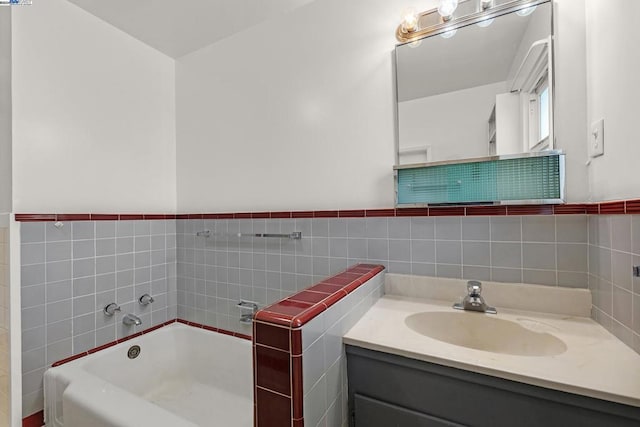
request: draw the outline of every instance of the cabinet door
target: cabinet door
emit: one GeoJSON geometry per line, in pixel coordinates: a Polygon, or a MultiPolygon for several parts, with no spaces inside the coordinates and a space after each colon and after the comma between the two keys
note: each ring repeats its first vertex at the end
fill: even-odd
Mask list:
{"type": "Polygon", "coordinates": [[[386,402],[367,397],[359,394],[355,394],[354,403],[354,427],[463,427],[462,425],[426,414],[414,411],[386,402]]]}

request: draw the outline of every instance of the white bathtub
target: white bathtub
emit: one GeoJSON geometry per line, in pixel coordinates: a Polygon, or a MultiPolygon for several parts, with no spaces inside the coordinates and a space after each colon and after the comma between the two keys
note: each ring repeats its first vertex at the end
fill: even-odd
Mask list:
{"type": "Polygon", "coordinates": [[[46,371],[44,378],[45,400],[45,418],[47,427],[192,427],[196,426],[219,427],[249,427],[253,425],[253,399],[252,354],[250,341],[175,323],[149,333],[46,371]],[[140,346],[140,355],[134,359],[127,358],[128,349],[135,345],[140,346]]]}

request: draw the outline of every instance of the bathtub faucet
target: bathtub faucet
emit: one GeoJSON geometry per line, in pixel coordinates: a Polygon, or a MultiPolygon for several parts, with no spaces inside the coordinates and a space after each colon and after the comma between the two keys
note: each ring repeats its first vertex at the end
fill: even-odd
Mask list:
{"type": "Polygon", "coordinates": [[[141,319],[135,315],[129,313],[123,317],[123,324],[129,326],[136,324],[134,325],[141,325],[142,323],[141,319]]]}

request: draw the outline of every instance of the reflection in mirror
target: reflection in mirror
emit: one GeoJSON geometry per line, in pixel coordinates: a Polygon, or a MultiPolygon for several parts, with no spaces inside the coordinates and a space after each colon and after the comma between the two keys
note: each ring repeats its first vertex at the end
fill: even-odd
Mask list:
{"type": "Polygon", "coordinates": [[[448,161],[498,155],[509,155],[553,149],[553,96],[552,11],[551,2],[539,5],[436,34],[411,43],[400,45],[396,48],[399,132],[397,162],[403,164],[448,161]]]}

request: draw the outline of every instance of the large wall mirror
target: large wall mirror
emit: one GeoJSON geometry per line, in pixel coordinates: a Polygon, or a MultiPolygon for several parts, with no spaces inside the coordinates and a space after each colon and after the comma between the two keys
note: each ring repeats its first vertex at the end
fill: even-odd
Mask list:
{"type": "Polygon", "coordinates": [[[517,155],[554,149],[552,14],[552,2],[545,2],[537,5],[441,30],[423,39],[396,46],[398,130],[397,165],[448,161],[493,156],[517,155]]]}

